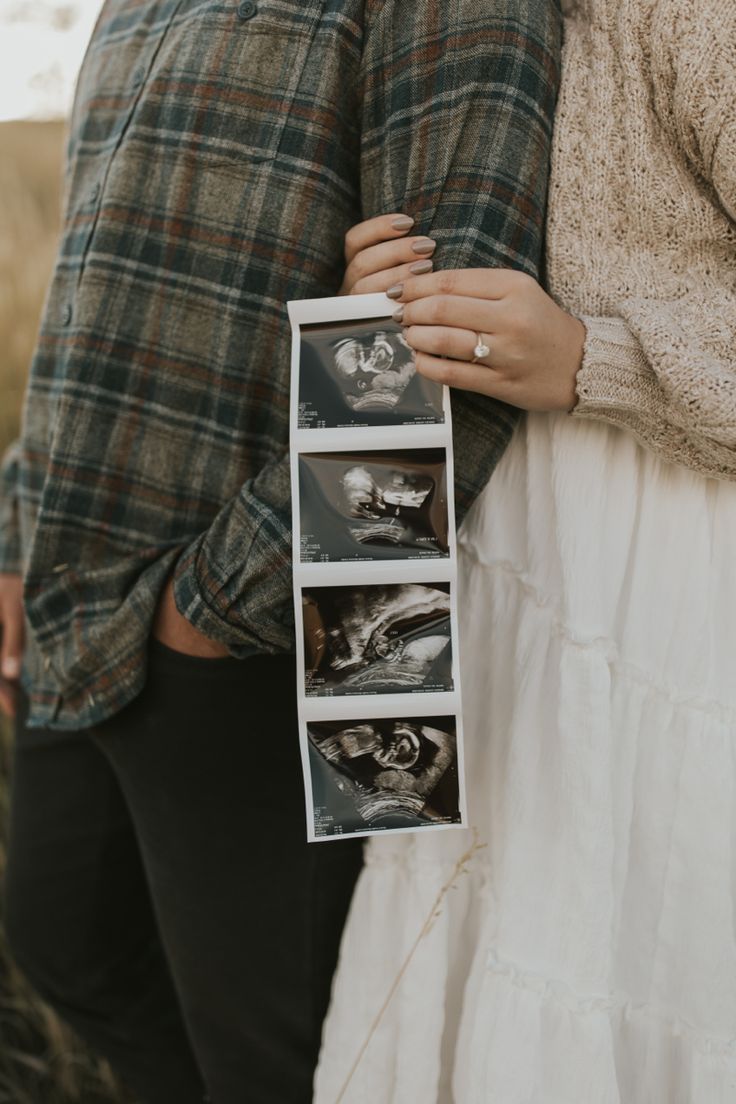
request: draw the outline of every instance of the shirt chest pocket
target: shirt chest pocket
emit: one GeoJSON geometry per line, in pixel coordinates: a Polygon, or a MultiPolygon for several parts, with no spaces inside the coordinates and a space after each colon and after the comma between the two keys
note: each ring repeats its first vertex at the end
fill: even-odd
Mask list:
{"type": "Polygon", "coordinates": [[[139,127],[154,126],[176,158],[193,159],[202,167],[230,162],[243,164],[272,160],[279,152],[287,127],[293,130],[298,145],[299,121],[290,114],[321,17],[322,0],[207,0],[190,3],[185,0],[165,36],[136,114],[139,127]]]}

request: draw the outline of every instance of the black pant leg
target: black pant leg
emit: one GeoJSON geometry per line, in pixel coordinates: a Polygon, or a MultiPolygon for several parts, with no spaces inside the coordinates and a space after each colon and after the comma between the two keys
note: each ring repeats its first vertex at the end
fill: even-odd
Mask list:
{"type": "Polygon", "coordinates": [[[343,924],[363,855],[359,839],[307,845],[292,658],[258,657],[247,661],[190,659],[153,644],[147,686],[138,700],[98,730],[97,740],[115,770],[137,830],[162,936],[192,1040],[213,1104],[309,1104],[320,1039],[343,924]]]}
{"type": "Polygon", "coordinates": [[[5,923],[11,948],[21,968],[48,1003],[94,1048],[103,1055],[146,1104],[201,1104],[204,1090],[160,943],[134,829],[114,773],[88,734],[28,731],[20,714],[17,725],[11,796],[10,837],[5,889],[5,923]]]}

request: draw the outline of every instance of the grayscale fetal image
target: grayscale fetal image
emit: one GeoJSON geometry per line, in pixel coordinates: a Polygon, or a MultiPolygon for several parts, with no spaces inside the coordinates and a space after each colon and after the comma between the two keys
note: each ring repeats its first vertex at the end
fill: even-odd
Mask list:
{"type": "Polygon", "coordinates": [[[362,695],[449,691],[453,689],[450,603],[450,583],[406,583],[382,585],[309,587],[302,590],[305,664],[305,693],[310,696],[362,695]]]}
{"type": "Polygon", "coordinates": [[[301,353],[299,381],[299,429],[371,426],[385,426],[440,423],[444,421],[441,385],[417,375],[414,353],[404,338],[401,326],[387,318],[301,326],[301,353]]]}
{"type": "Polygon", "coordinates": [[[422,718],[316,722],[308,724],[309,750],[315,832],[316,836],[461,823],[457,758],[456,721],[452,716],[422,718]]]}
{"type": "Polygon", "coordinates": [[[301,454],[299,459],[300,513],[300,554],[302,563],[438,558],[449,556],[446,457],[445,449],[418,449],[395,452],[372,452],[301,454]]]}

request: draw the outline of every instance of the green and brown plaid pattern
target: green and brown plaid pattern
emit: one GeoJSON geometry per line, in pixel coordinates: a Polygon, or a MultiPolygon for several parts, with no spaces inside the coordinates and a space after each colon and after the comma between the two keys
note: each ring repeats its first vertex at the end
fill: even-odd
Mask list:
{"type": "MultiPolygon", "coordinates": [[[[177,604],[195,625],[240,656],[292,648],[290,515],[288,465],[289,299],[334,295],[341,282],[343,234],[356,221],[386,210],[407,210],[439,243],[437,262],[443,266],[502,265],[538,272],[552,121],[558,78],[560,15],[555,0],[107,0],[83,64],[71,126],[64,233],[32,370],[20,451],[7,471],[0,564],[26,567],[28,615],[33,637],[26,674],[35,724],[68,729],[93,725],[136,696],[145,678],[145,645],[159,591],[175,564],[177,604]]],[[[513,429],[515,414],[477,396],[457,395],[454,400],[459,505],[465,509],[485,483],[513,429]]]]}

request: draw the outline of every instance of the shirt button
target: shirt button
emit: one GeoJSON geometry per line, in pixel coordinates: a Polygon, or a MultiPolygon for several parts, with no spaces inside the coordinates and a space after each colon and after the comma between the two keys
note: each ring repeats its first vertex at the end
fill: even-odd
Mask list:
{"type": "Polygon", "coordinates": [[[90,191],[89,199],[92,204],[95,204],[99,198],[101,190],[101,186],[99,182],[95,182],[90,191]]]}
{"type": "Polygon", "coordinates": [[[135,70],[133,74],[133,85],[135,88],[140,87],[143,83],[145,76],[145,70],[142,66],[138,66],[135,70]]]}
{"type": "Polygon", "coordinates": [[[245,21],[250,19],[256,15],[258,10],[257,5],[253,0],[241,0],[237,10],[237,14],[241,20],[245,21]]]}
{"type": "Polygon", "coordinates": [[[62,325],[67,326],[71,323],[73,315],[73,310],[71,304],[67,304],[62,308],[61,315],[61,319],[62,325]]]}

